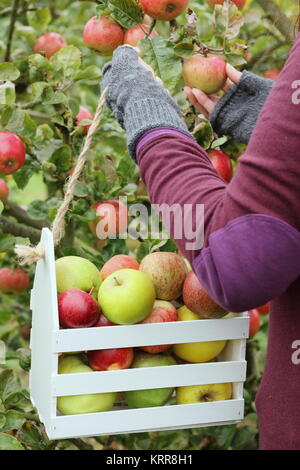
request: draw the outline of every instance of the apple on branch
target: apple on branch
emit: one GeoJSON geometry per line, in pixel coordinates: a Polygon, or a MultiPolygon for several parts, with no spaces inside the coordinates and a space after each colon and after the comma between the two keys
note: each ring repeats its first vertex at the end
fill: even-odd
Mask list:
{"type": "MultiPolygon", "coordinates": [[[[145,39],[146,35],[150,30],[150,26],[146,24],[142,24],[144,25],[138,25],[126,31],[124,39],[124,44],[126,44],[130,45],[134,47],[137,46],[138,42],[143,39],[145,39]]],[[[150,35],[151,38],[158,36],[158,35],[157,31],[153,30],[150,35]]]]}
{"type": "Polygon", "coordinates": [[[108,238],[115,237],[120,234],[124,233],[128,227],[128,210],[125,204],[118,200],[110,200],[96,204],[92,207],[96,212],[97,217],[95,221],[89,222],[89,227],[94,235],[98,237],[101,240],[105,240],[108,238]]]}
{"type": "MultiPolygon", "coordinates": [[[[79,126],[82,121],[88,120],[92,121],[94,117],[85,107],[81,106],[80,105],[80,109],[75,119],[76,125],[79,126]]],[[[92,124],[82,125],[82,134],[87,134],[88,131],[91,125],[92,124]]]]}
{"type": "Polygon", "coordinates": [[[229,183],[231,180],[233,176],[233,168],[231,160],[228,154],[220,150],[216,150],[212,149],[207,152],[207,154],[211,161],[213,166],[218,173],[223,179],[225,182],[229,183]]]}
{"type": "Polygon", "coordinates": [[[4,174],[6,175],[11,174],[15,172],[22,167],[25,161],[26,153],[26,149],[24,144],[22,140],[16,135],[10,132],[6,131],[0,131],[0,174],[4,174]]]}
{"type": "Polygon", "coordinates": [[[183,284],[187,275],[187,267],[182,257],[175,253],[163,252],[156,252],[148,255],[143,259],[140,266],[140,270],[148,274],[151,278],[155,287],[157,299],[169,301],[177,299],[181,295],[183,284]]]}
{"type": "Polygon", "coordinates": [[[221,90],[224,86],[227,80],[226,63],[221,57],[213,55],[204,56],[200,54],[197,54],[185,60],[183,66],[183,77],[185,84],[191,88],[196,88],[201,90],[208,95],[213,94],[221,90]]]}
{"type": "Polygon", "coordinates": [[[36,42],[34,48],[34,52],[44,55],[49,59],[57,52],[68,44],[63,37],[59,34],[54,32],[50,32],[39,37],[36,42]]]}
{"type": "Polygon", "coordinates": [[[110,56],[117,47],[123,44],[124,36],[124,31],[120,25],[115,22],[109,17],[105,16],[101,16],[99,20],[96,16],[90,19],[86,24],[83,31],[83,40],[86,46],[91,49],[99,55],[106,56],[110,56]]]}
{"type": "Polygon", "coordinates": [[[258,331],[259,331],[261,322],[260,314],[258,309],[253,309],[248,312],[250,319],[249,339],[253,338],[258,331]]]}
{"type": "Polygon", "coordinates": [[[189,0],[141,0],[141,4],[143,9],[146,14],[155,19],[166,21],[170,21],[174,19],[178,16],[188,7],[189,0]]]}
{"type": "MultiPolygon", "coordinates": [[[[216,4],[217,5],[223,5],[224,1],[225,0],[206,0],[208,4],[211,8],[214,8],[216,4]]],[[[240,10],[243,9],[246,4],[247,0],[232,0],[232,1],[240,10]]]]}
{"type": "Polygon", "coordinates": [[[28,289],[30,280],[26,272],[21,269],[10,269],[5,267],[0,269],[0,291],[7,293],[20,293],[25,291],[28,289]]]}
{"type": "Polygon", "coordinates": [[[5,180],[4,179],[0,179],[0,200],[2,201],[6,201],[8,199],[9,193],[9,188],[5,180]]]}

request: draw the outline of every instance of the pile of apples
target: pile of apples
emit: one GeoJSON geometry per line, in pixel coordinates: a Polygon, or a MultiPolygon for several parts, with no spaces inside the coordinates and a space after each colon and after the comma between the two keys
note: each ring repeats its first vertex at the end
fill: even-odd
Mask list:
{"type": "MultiPolygon", "coordinates": [[[[56,263],[59,320],[61,328],[109,328],[118,325],[125,325],[188,321],[198,321],[205,318],[219,318],[228,314],[211,299],[202,287],[187,260],[178,254],[166,252],[155,252],[146,256],[140,264],[132,257],[125,255],[113,256],[99,271],[93,263],[81,257],[69,256],[58,259],[56,263]]],[[[185,344],[145,346],[87,351],[81,353],[60,355],[58,372],[62,374],[98,371],[109,371],[133,368],[168,366],[187,363],[201,363],[210,361],[217,357],[226,346],[226,340],[185,344]]],[[[165,405],[169,401],[175,390],[171,388],[125,391],[121,394],[111,393],[103,393],[87,395],[59,397],[57,401],[58,410],[63,414],[76,414],[109,411],[115,403],[125,402],[130,408],[141,408],[165,405]]],[[[232,393],[232,383],[177,387],[176,392],[176,404],[184,404],[231,399],[232,393]]]]}

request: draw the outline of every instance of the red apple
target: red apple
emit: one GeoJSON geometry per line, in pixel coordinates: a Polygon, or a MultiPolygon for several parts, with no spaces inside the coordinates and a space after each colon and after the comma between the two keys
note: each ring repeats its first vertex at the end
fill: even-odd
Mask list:
{"type": "Polygon", "coordinates": [[[155,287],[156,295],[157,299],[170,301],[176,299],[181,295],[183,283],[184,283],[187,273],[187,267],[182,257],[175,253],[163,252],[156,252],[148,255],[143,259],[140,266],[140,270],[146,273],[150,276],[155,287]]]}
{"type": "Polygon", "coordinates": [[[184,303],[188,309],[197,314],[202,318],[218,318],[223,317],[226,313],[224,309],[215,303],[215,301],[209,296],[200,283],[197,277],[193,271],[190,271],[187,276],[183,286],[183,299],[184,303]]]}
{"type": "Polygon", "coordinates": [[[250,323],[250,330],[249,337],[250,339],[254,337],[255,334],[259,331],[260,327],[260,320],[261,322],[259,311],[256,309],[252,309],[254,310],[249,311],[250,323]]]}
{"type": "Polygon", "coordinates": [[[268,315],[270,311],[270,303],[268,303],[264,305],[257,308],[257,309],[261,316],[262,315],[268,315]]]}
{"type": "Polygon", "coordinates": [[[171,21],[182,13],[188,6],[189,0],[141,0],[141,4],[143,9],[146,14],[155,19],[166,21],[171,21]]]}
{"type": "Polygon", "coordinates": [[[75,288],[64,291],[58,298],[58,305],[60,326],[64,328],[88,328],[94,326],[99,319],[100,313],[99,305],[93,297],[87,293],[81,290],[75,288]]]}
{"type": "MultiPolygon", "coordinates": [[[[170,302],[162,301],[155,301],[153,309],[148,316],[142,323],[160,323],[178,321],[178,313],[176,309],[170,302]]],[[[157,345],[153,346],[141,346],[140,349],[151,354],[155,354],[163,352],[170,348],[173,345],[157,345]]]]}
{"type": "Polygon", "coordinates": [[[229,156],[229,155],[222,151],[218,150],[209,150],[207,153],[215,169],[224,180],[225,182],[229,183],[231,180],[233,176],[233,168],[231,160],[229,156]]]}
{"type": "Polygon", "coordinates": [[[124,269],[134,269],[139,270],[139,263],[133,258],[127,255],[116,255],[106,262],[100,272],[100,274],[103,280],[104,280],[111,274],[119,270],[124,269]]]}
{"type": "Polygon", "coordinates": [[[11,174],[18,170],[25,163],[26,150],[25,146],[22,140],[16,135],[10,132],[6,131],[0,131],[0,174],[11,174]]]}
{"type": "Polygon", "coordinates": [[[88,359],[89,365],[93,370],[98,371],[104,371],[126,369],[130,367],[134,359],[134,352],[133,348],[121,348],[117,349],[111,349],[91,351],[88,352],[88,359]]]}
{"type": "Polygon", "coordinates": [[[0,291],[8,293],[12,292],[19,293],[23,292],[27,290],[30,282],[29,277],[25,271],[19,269],[0,268],[0,291]]]}
{"type": "MultiPolygon", "coordinates": [[[[224,2],[224,0],[206,0],[208,4],[211,8],[214,8],[216,4],[217,5],[222,5],[224,2]]],[[[239,9],[243,9],[245,5],[247,0],[232,0],[232,1],[239,9]]]]}
{"type": "Polygon", "coordinates": [[[264,77],[270,79],[274,80],[275,82],[278,79],[281,72],[281,70],[277,69],[272,69],[270,70],[269,70],[264,73],[264,77]]]}
{"type": "Polygon", "coordinates": [[[128,212],[127,208],[121,201],[115,200],[108,200],[108,201],[97,204],[92,207],[95,209],[98,217],[97,217],[96,221],[90,222],[89,226],[95,236],[96,235],[100,240],[104,240],[111,237],[112,238],[117,236],[117,235],[126,231],[128,224],[128,212]]]}
{"type": "Polygon", "coordinates": [[[185,60],[183,66],[183,78],[186,85],[192,88],[196,88],[201,90],[207,94],[212,94],[217,92],[223,88],[227,80],[226,63],[221,57],[212,55],[206,57],[202,55],[198,54],[185,60]]]}
{"type": "Polygon", "coordinates": [[[111,322],[107,319],[103,313],[101,313],[98,321],[95,326],[98,327],[116,326],[117,326],[116,324],[111,322]]]}
{"type": "MultiPolygon", "coordinates": [[[[85,107],[81,106],[80,105],[80,110],[75,119],[76,124],[77,126],[80,125],[81,121],[88,120],[92,121],[94,117],[85,107]]],[[[90,127],[90,125],[84,125],[86,126],[82,126],[82,133],[86,135],[90,127]]]]}
{"type": "Polygon", "coordinates": [[[0,180],[0,200],[4,201],[8,199],[9,193],[9,188],[5,180],[1,179],[0,180]]]}
{"type": "Polygon", "coordinates": [[[63,37],[59,34],[54,32],[50,32],[39,37],[36,42],[34,48],[34,52],[44,55],[49,59],[57,52],[68,44],[63,37]]]}
{"type": "Polygon", "coordinates": [[[98,54],[104,56],[110,56],[117,47],[123,44],[124,36],[124,31],[119,24],[115,23],[112,19],[106,16],[102,16],[98,20],[97,17],[92,17],[86,24],[83,31],[83,40],[86,46],[93,50],[98,54]]]}
{"type": "MultiPolygon", "coordinates": [[[[150,29],[149,25],[144,24],[142,25],[140,26],[138,25],[128,30],[125,34],[124,40],[124,44],[127,44],[135,47],[138,43],[141,40],[145,38],[145,35],[144,30],[148,33],[150,29]],[[142,26],[143,29],[141,29],[141,26],[142,26]]],[[[150,37],[154,37],[158,36],[158,35],[157,31],[153,30],[151,33],[150,37]]]]}

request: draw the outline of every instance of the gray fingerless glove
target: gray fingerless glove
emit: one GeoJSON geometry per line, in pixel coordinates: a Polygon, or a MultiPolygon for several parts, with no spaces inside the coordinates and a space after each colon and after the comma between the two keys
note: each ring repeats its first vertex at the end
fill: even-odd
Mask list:
{"type": "Polygon", "coordinates": [[[233,137],[237,142],[248,143],[261,110],[274,84],[272,80],[260,77],[248,71],[244,71],[238,84],[233,85],[220,100],[215,107],[213,112],[210,117],[210,121],[215,131],[220,135],[228,135],[233,137]]]}
{"type": "Polygon", "coordinates": [[[125,130],[127,134],[129,152],[134,159],[135,153],[136,145],[140,137],[149,130],[161,127],[168,127],[178,129],[190,135],[187,128],[181,118],[181,113],[177,105],[174,100],[164,88],[156,81],[151,72],[144,67],[139,61],[139,57],[137,51],[133,48],[127,45],[118,47],[114,52],[112,62],[106,64],[103,70],[103,76],[101,87],[102,91],[108,87],[107,104],[120,124],[125,130]]]}

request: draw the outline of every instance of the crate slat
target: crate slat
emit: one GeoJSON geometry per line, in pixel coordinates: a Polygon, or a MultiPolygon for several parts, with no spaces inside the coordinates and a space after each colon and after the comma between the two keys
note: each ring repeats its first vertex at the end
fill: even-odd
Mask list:
{"type": "Polygon", "coordinates": [[[56,396],[64,396],[94,393],[119,392],[133,390],[140,390],[171,387],[186,386],[204,384],[225,383],[244,382],[246,377],[246,361],[234,361],[230,362],[223,362],[196,364],[189,364],[158,367],[153,367],[112,371],[55,375],[53,378],[53,384],[52,393],[56,396]]]}
{"type": "Polygon", "coordinates": [[[51,420],[51,425],[47,429],[47,433],[51,439],[62,439],[70,436],[77,437],[81,437],[94,436],[104,434],[114,434],[134,432],[144,432],[152,430],[175,429],[179,427],[201,427],[205,425],[213,424],[217,425],[226,422],[239,421],[243,419],[244,402],[242,398],[238,400],[233,400],[185,405],[176,405],[130,410],[124,410],[114,411],[84,415],[66,416],[58,416],[51,420]]]}

